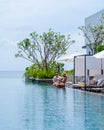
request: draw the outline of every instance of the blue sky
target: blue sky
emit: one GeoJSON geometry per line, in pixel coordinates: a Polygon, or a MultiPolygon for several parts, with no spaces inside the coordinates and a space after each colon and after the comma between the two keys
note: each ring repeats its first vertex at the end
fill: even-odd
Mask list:
{"type": "Polygon", "coordinates": [[[79,32],[78,27],[84,25],[84,19],[89,16],[103,9],[104,9],[104,0],[75,0],[24,0],[0,0],[0,70],[24,70],[27,66],[31,65],[31,63],[21,58],[15,58],[14,56],[17,51],[17,42],[22,40],[27,37],[28,37],[31,32],[35,31],[40,34],[49,30],[51,27],[53,31],[62,33],[63,34],[71,34],[72,39],[76,40],[76,43],[72,46],[70,48],[67,53],[71,53],[77,51],[83,52],[84,50],[81,49],[81,46],[84,45],[84,38],[78,35],[80,31],[79,32]]]}

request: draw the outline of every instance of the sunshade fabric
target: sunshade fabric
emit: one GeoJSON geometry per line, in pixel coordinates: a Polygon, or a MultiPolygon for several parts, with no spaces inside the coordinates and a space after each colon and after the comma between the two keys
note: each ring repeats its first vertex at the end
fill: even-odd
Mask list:
{"type": "Polygon", "coordinates": [[[82,55],[82,54],[78,52],[74,52],[74,53],[64,56],[56,60],[59,61],[66,61],[73,62],[75,56],[82,55]]]}

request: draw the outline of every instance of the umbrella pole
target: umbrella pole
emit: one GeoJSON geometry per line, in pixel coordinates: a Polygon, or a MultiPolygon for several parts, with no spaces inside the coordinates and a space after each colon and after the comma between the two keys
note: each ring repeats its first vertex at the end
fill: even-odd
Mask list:
{"type": "Polygon", "coordinates": [[[84,73],[85,81],[85,92],[86,90],[86,77],[87,79],[86,72],[86,54],[84,57],[85,66],[84,70],[85,68],[84,72],[85,74],[84,73]]]}

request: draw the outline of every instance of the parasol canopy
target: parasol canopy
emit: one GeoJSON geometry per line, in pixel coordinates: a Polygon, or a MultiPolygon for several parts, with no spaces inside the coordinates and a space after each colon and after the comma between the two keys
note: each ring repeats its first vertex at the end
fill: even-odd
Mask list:
{"type": "Polygon", "coordinates": [[[92,55],[96,58],[101,59],[101,70],[102,72],[101,73],[103,74],[103,65],[102,61],[104,58],[104,50],[100,52],[94,55],[92,55]]]}
{"type": "Polygon", "coordinates": [[[74,61],[74,57],[79,55],[83,55],[82,54],[78,52],[74,52],[74,53],[64,56],[56,60],[59,61],[66,61],[73,62],[74,61]]]}

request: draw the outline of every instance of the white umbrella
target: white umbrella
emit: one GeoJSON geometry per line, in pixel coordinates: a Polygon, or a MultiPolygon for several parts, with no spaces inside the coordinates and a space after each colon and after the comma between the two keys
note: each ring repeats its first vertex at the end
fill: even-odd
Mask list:
{"type": "Polygon", "coordinates": [[[74,52],[74,53],[64,56],[56,60],[59,61],[66,61],[73,62],[74,61],[74,57],[79,55],[83,55],[82,54],[78,52],[74,52]]]}
{"type": "Polygon", "coordinates": [[[97,58],[104,58],[104,50],[94,55],[93,56],[97,58]]]}
{"type": "Polygon", "coordinates": [[[102,59],[104,59],[104,50],[94,55],[93,56],[99,59],[101,59],[101,71],[103,69],[102,66],[102,59]]]}

